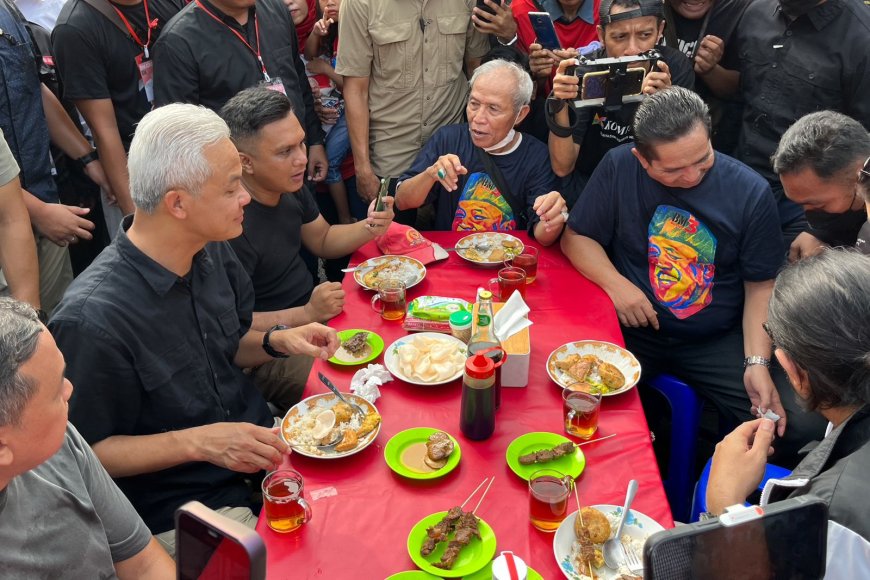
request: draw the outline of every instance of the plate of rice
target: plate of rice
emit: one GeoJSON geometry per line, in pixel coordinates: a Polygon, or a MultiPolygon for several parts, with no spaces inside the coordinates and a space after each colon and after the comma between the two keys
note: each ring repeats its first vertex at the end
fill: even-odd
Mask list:
{"type": "Polygon", "coordinates": [[[406,288],[411,288],[424,279],[426,274],[426,268],[420,261],[410,257],[394,255],[386,255],[378,257],[371,258],[356,266],[353,272],[354,280],[361,286],[369,290],[377,290],[381,281],[388,279],[398,279],[405,283],[406,288]]]}
{"type": "Polygon", "coordinates": [[[524,245],[520,239],[512,235],[498,232],[480,232],[463,237],[456,244],[456,252],[462,259],[475,264],[486,266],[500,266],[506,260],[523,251],[524,245]]]}
{"type": "Polygon", "coordinates": [[[341,393],[345,399],[361,407],[367,413],[362,417],[330,392],[306,398],[291,408],[284,417],[281,424],[281,437],[295,452],[308,457],[326,459],[335,459],[352,455],[362,451],[374,441],[380,432],[381,418],[375,406],[359,396],[349,393],[341,393]],[[342,438],[340,443],[335,449],[323,450],[317,447],[335,441],[340,434],[342,438]]]}

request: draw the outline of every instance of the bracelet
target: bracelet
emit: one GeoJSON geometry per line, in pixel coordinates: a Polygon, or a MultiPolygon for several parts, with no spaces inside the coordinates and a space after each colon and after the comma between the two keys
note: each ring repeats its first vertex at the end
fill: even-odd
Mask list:
{"type": "Polygon", "coordinates": [[[771,362],[770,359],[757,355],[744,358],[743,365],[744,369],[754,365],[760,365],[770,369],[771,362]]]}
{"type": "Polygon", "coordinates": [[[262,345],[263,350],[273,358],[288,358],[289,355],[278,351],[273,348],[270,343],[270,337],[273,332],[277,330],[283,330],[287,328],[285,325],[278,324],[270,328],[264,335],[262,345]]]}
{"type": "Polygon", "coordinates": [[[518,38],[518,34],[516,33],[515,33],[514,37],[509,41],[505,43],[497,36],[496,37],[497,42],[501,45],[504,46],[511,46],[517,42],[518,38]]]}
{"type": "Polygon", "coordinates": [[[98,150],[94,149],[86,154],[80,157],[75,160],[78,165],[83,169],[90,163],[99,160],[98,150]]]}

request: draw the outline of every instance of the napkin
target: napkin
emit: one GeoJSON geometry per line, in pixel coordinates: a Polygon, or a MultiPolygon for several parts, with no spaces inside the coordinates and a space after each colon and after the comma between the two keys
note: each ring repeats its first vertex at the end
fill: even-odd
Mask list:
{"type": "Polygon", "coordinates": [[[511,336],[532,325],[532,323],[528,318],[529,309],[519,292],[513,292],[504,305],[494,317],[493,324],[494,332],[499,341],[504,342],[511,336]]]}
{"type": "Polygon", "coordinates": [[[365,399],[370,403],[374,403],[381,395],[378,387],[389,381],[393,380],[392,376],[383,365],[377,364],[370,364],[365,368],[361,369],[355,373],[352,378],[350,388],[353,393],[365,399]]]}

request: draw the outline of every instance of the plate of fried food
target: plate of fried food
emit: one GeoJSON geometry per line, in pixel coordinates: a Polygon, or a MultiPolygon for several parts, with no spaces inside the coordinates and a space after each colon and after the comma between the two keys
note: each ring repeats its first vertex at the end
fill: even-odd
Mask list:
{"type": "Polygon", "coordinates": [[[363,410],[364,416],[330,392],[306,398],[291,408],[281,422],[281,437],[295,452],[308,457],[326,459],[335,459],[356,454],[372,443],[380,431],[381,417],[374,405],[361,397],[350,393],[341,393],[348,402],[358,405],[363,410]]]}
{"type": "Polygon", "coordinates": [[[408,537],[408,552],[414,563],[423,571],[445,578],[459,578],[478,571],[489,563],[495,554],[497,542],[492,528],[484,521],[470,512],[464,512],[461,507],[457,506],[445,512],[439,512],[422,519],[412,529],[408,537]]]}
{"type": "Polygon", "coordinates": [[[378,257],[371,258],[356,266],[353,272],[354,279],[361,286],[369,290],[377,290],[380,282],[386,279],[398,279],[405,283],[406,288],[411,288],[423,280],[426,274],[426,267],[418,260],[407,256],[393,255],[386,255],[378,257]]]}
{"type": "Polygon", "coordinates": [[[528,481],[533,473],[544,468],[557,470],[576,479],[584,470],[586,462],[582,450],[573,442],[564,436],[547,432],[532,432],[519,436],[510,443],[505,454],[507,463],[510,468],[517,476],[528,481]]]}
{"type": "Polygon", "coordinates": [[[524,245],[520,239],[512,235],[498,232],[480,232],[463,237],[457,242],[455,248],[458,255],[466,261],[485,266],[501,266],[504,261],[522,252],[524,245]]]}
{"type": "Polygon", "coordinates": [[[446,384],[462,376],[467,355],[467,344],[450,335],[432,332],[423,332],[401,338],[387,348],[384,355],[384,365],[398,379],[416,385],[432,386],[446,384]]]}
{"type": "Polygon", "coordinates": [[[605,341],[585,340],[565,344],[554,350],[549,356],[547,362],[547,370],[551,379],[561,387],[606,396],[612,396],[628,391],[637,384],[641,373],[640,363],[629,351],[614,344],[605,341]]]}
{"type": "Polygon", "coordinates": [[[334,364],[346,366],[353,366],[363,364],[376,359],[384,349],[384,341],[379,335],[373,332],[361,329],[350,329],[337,332],[340,345],[332,357],[328,361],[334,364]]]}
{"type": "Polygon", "coordinates": [[[457,441],[446,432],[432,428],[420,427],[405,430],[393,436],[385,446],[384,455],[388,466],[397,474],[410,479],[425,480],[438,478],[452,471],[459,463],[461,456],[461,450],[457,441]]]}
{"type": "MultiPolygon", "coordinates": [[[[582,507],[579,516],[577,511],[567,516],[555,533],[553,546],[556,562],[567,579],[574,580],[598,579],[603,580],[640,580],[642,576],[633,574],[624,566],[615,571],[605,566],[603,556],[603,545],[615,532],[622,510],[621,506],[603,504],[582,507]]],[[[644,543],[649,536],[664,529],[659,523],[642,513],[632,509],[626,517],[621,540],[625,548],[633,550],[641,562],[644,543]]]]}

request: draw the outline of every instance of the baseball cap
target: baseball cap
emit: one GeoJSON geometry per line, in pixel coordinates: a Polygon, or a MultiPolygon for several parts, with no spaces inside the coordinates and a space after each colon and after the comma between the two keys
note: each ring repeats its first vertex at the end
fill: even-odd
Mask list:
{"type": "Polygon", "coordinates": [[[414,258],[424,264],[447,258],[447,252],[440,246],[423,237],[417,229],[393,221],[385,233],[375,239],[378,248],[386,255],[402,255],[414,258]]]}

